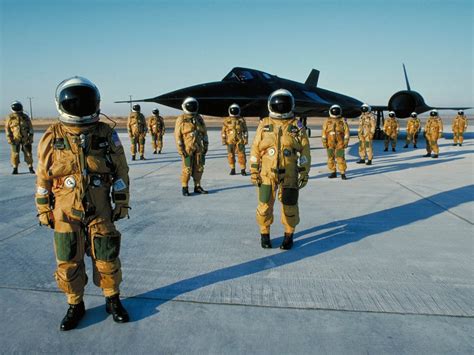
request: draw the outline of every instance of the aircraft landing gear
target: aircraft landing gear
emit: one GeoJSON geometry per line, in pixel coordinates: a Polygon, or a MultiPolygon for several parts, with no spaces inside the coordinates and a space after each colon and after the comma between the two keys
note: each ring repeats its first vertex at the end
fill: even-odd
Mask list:
{"type": "Polygon", "coordinates": [[[301,116],[299,119],[299,120],[302,124],[305,129],[306,129],[308,137],[310,138],[311,136],[311,130],[308,126],[307,128],[307,117],[305,116],[301,116]]]}
{"type": "Polygon", "coordinates": [[[384,134],[380,126],[384,124],[384,120],[383,111],[377,110],[376,129],[375,128],[374,138],[372,138],[376,140],[380,140],[384,139],[384,134]]]}

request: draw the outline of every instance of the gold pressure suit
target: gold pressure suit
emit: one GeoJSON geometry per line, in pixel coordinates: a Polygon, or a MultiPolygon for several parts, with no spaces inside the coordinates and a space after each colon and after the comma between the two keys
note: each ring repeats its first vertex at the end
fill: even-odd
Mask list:
{"type": "Polygon", "coordinates": [[[430,116],[425,124],[424,130],[426,142],[426,148],[428,155],[432,152],[438,156],[439,153],[438,139],[442,136],[443,132],[443,124],[441,118],[438,116],[434,117],[430,116]]]}
{"type": "Polygon", "coordinates": [[[32,149],[33,137],[34,133],[32,123],[28,115],[22,112],[15,112],[8,115],[5,122],[5,130],[7,141],[11,146],[11,163],[14,168],[18,167],[20,160],[20,148],[24,154],[24,159],[28,166],[32,167],[33,163],[32,149]]]}
{"type": "Polygon", "coordinates": [[[417,138],[421,125],[420,119],[417,116],[416,118],[410,117],[407,122],[407,130],[406,145],[410,145],[408,144],[412,143],[415,145],[417,144],[417,138]]]}
{"type": "Polygon", "coordinates": [[[384,147],[386,149],[388,149],[389,143],[391,143],[392,150],[396,148],[398,132],[399,132],[399,123],[396,117],[388,117],[385,121],[383,128],[384,134],[385,132],[384,147]]]}
{"type": "Polygon", "coordinates": [[[454,144],[462,144],[463,142],[463,135],[464,133],[467,129],[468,125],[468,121],[466,116],[464,115],[459,115],[459,113],[453,121],[452,126],[452,127],[454,142],[454,144]]]}
{"type": "Polygon", "coordinates": [[[250,162],[252,175],[258,174],[259,180],[258,206],[256,213],[256,218],[261,234],[269,234],[271,225],[273,221],[273,209],[277,192],[282,205],[281,221],[285,229],[285,233],[293,233],[299,220],[298,197],[299,193],[298,178],[303,175],[307,177],[310,171],[311,161],[309,141],[304,127],[295,118],[287,119],[276,119],[268,117],[260,121],[252,146],[250,162]]]}
{"type": "Polygon", "coordinates": [[[131,142],[131,152],[132,156],[135,156],[137,151],[137,146],[138,144],[138,149],[140,156],[144,156],[145,145],[145,141],[147,130],[147,126],[145,118],[140,112],[131,112],[128,119],[127,128],[128,132],[131,142]]]}
{"type": "Polygon", "coordinates": [[[122,277],[119,255],[121,235],[114,225],[113,221],[128,216],[129,194],[128,166],[120,140],[116,132],[105,123],[99,122],[88,126],[68,126],[62,123],[55,123],[47,129],[39,143],[38,154],[36,204],[40,224],[54,228],[54,242],[57,265],[55,276],[59,288],[66,293],[69,304],[79,304],[82,300],[87,279],[84,262],[84,253],[91,256],[93,268],[93,282],[102,289],[105,296],[109,297],[119,293],[119,287],[122,277]],[[113,200],[115,207],[110,206],[113,200]]]}
{"type": "Polygon", "coordinates": [[[148,120],[148,127],[151,137],[151,144],[154,152],[159,151],[161,152],[163,145],[163,136],[165,132],[165,128],[164,121],[163,117],[159,115],[152,115],[148,120]]]}
{"type": "Polygon", "coordinates": [[[228,157],[228,161],[230,165],[231,169],[235,169],[235,156],[237,152],[238,158],[238,162],[242,171],[246,169],[246,158],[245,147],[248,143],[248,132],[246,123],[244,117],[232,117],[232,116],[224,119],[223,125],[221,133],[222,137],[222,144],[227,145],[228,157]]]}
{"type": "Polygon", "coordinates": [[[340,117],[340,118],[329,117],[324,121],[322,131],[322,141],[323,147],[327,149],[327,158],[328,156],[327,164],[328,168],[332,173],[336,172],[336,161],[337,163],[337,168],[341,174],[345,174],[347,167],[345,159],[345,150],[349,143],[350,135],[349,128],[344,118],[340,117]]]}
{"type": "Polygon", "coordinates": [[[198,114],[194,115],[190,114],[183,114],[177,117],[174,133],[178,152],[182,157],[182,173],[181,177],[182,187],[187,187],[191,176],[193,178],[195,186],[200,186],[201,178],[203,174],[205,162],[205,157],[208,147],[208,140],[207,129],[203,118],[198,114]]]}
{"type": "Polygon", "coordinates": [[[369,112],[363,112],[359,120],[358,134],[359,142],[359,155],[361,159],[365,159],[366,155],[368,160],[373,160],[373,138],[375,131],[376,125],[375,118],[373,114],[369,112]]]}

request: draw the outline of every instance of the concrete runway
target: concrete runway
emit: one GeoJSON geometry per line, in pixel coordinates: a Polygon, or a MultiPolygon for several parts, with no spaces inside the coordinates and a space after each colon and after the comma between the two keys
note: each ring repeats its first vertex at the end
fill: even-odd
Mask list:
{"type": "MultiPolygon", "coordinates": [[[[60,333],[59,324],[67,308],[65,297],[58,291],[53,276],[55,268],[52,231],[37,224],[34,203],[34,179],[22,162],[19,176],[10,175],[9,150],[3,135],[0,140],[0,258],[2,266],[0,270],[0,353],[90,353],[227,354],[409,354],[474,353],[474,241],[474,135],[471,128],[463,147],[453,147],[450,134],[440,141],[440,159],[423,158],[425,144],[422,138],[417,149],[403,149],[403,141],[399,139],[397,152],[382,152],[382,142],[375,142],[374,166],[357,165],[357,138],[353,136],[347,152],[349,181],[327,179],[326,158],[319,138],[312,138],[312,166],[310,181],[300,195],[301,222],[297,230],[294,249],[284,252],[279,250],[283,232],[279,219],[280,207],[278,201],[272,234],[274,249],[260,249],[258,229],[255,220],[256,192],[248,177],[229,176],[225,147],[220,145],[220,132],[210,131],[210,146],[202,186],[211,192],[206,196],[181,197],[179,177],[181,166],[172,134],[165,135],[164,155],[153,155],[147,140],[147,161],[130,162],[132,218],[117,223],[123,235],[121,256],[123,271],[122,298],[132,317],[129,324],[115,324],[105,312],[101,292],[91,282],[87,285],[85,301],[87,312],[78,329],[60,333]]],[[[129,158],[128,136],[119,133],[129,158]]],[[[91,281],[90,264],[87,260],[86,265],[91,281]]],[[[37,132],[35,145],[41,136],[37,132]]]]}

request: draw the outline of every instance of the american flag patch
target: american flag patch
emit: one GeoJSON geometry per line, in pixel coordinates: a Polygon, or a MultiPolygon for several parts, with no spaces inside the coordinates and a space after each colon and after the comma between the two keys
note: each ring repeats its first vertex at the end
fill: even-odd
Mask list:
{"type": "Polygon", "coordinates": [[[117,147],[122,146],[122,144],[118,135],[118,133],[114,130],[112,135],[112,139],[115,146],[117,147]]]}

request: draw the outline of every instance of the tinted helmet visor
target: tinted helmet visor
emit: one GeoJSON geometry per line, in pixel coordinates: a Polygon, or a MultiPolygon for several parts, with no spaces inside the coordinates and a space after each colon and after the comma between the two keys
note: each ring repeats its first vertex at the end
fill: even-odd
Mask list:
{"type": "Polygon", "coordinates": [[[286,95],[281,95],[279,96],[275,96],[271,99],[270,104],[271,111],[275,113],[282,114],[288,113],[292,110],[293,106],[293,101],[291,97],[286,95]]]}
{"type": "Polygon", "coordinates": [[[229,111],[231,115],[236,116],[240,114],[240,109],[238,107],[234,106],[230,108],[229,111]]]}
{"type": "Polygon", "coordinates": [[[71,115],[81,117],[93,115],[99,111],[100,105],[100,97],[98,91],[88,86],[71,86],[62,90],[58,98],[59,105],[62,111],[71,115]]]}
{"type": "Polygon", "coordinates": [[[189,112],[193,113],[197,112],[198,108],[198,103],[195,101],[190,101],[185,104],[185,109],[189,112]]]}
{"type": "Polygon", "coordinates": [[[330,109],[330,114],[334,116],[339,116],[343,113],[342,112],[341,108],[337,107],[334,107],[330,109]]]}
{"type": "Polygon", "coordinates": [[[17,102],[16,102],[11,105],[11,107],[12,111],[17,112],[22,111],[23,109],[23,107],[21,103],[17,102]]]}

